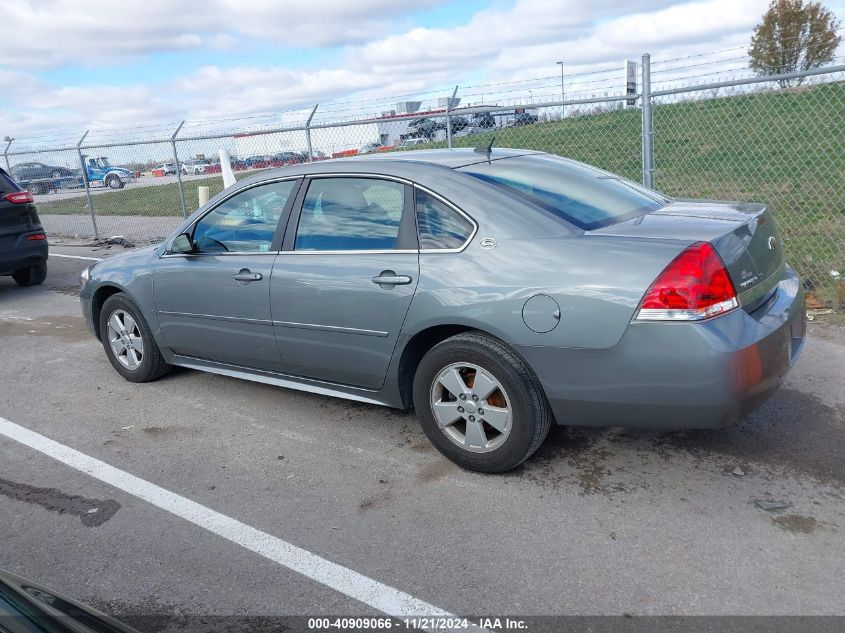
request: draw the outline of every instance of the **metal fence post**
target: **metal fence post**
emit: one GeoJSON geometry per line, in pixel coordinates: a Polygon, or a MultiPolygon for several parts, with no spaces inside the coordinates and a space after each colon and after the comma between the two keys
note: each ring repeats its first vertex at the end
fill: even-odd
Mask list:
{"type": "Polygon", "coordinates": [[[181,166],[179,161],[176,142],[176,138],[185,122],[184,119],[175,130],[171,137],[171,143],[175,164],[180,200],[180,204],[183,216],[184,217],[188,216],[183,184],[181,173],[181,166]]]}
{"type": "Polygon", "coordinates": [[[7,144],[4,151],[4,156],[6,167],[7,172],[11,172],[10,164],[8,157],[8,153],[11,143],[16,139],[7,136],[4,140],[6,140],[7,144]]]}
{"type": "Polygon", "coordinates": [[[310,125],[319,105],[320,104],[315,104],[306,122],[305,128],[307,148],[308,162],[313,162],[313,150],[311,136],[311,132],[310,125]]]}
{"type": "Polygon", "coordinates": [[[651,91],[650,68],[650,55],[645,53],[642,57],[642,88],[641,92],[642,108],[642,181],[644,186],[653,188],[654,155],[653,140],[653,107],[651,91]]]}
{"type": "Polygon", "coordinates": [[[458,86],[456,85],[452,94],[447,103],[446,114],[447,138],[447,144],[448,148],[452,149],[452,131],[451,118],[450,113],[452,109],[452,104],[454,101],[458,88],[458,86]]]}
{"type": "Polygon", "coordinates": [[[90,211],[93,230],[95,240],[99,240],[99,237],[93,200],[90,190],[88,174],[87,169],[81,147],[90,130],[86,130],[76,146],[82,172],[83,181],[86,194],[87,202],[90,211]]]}

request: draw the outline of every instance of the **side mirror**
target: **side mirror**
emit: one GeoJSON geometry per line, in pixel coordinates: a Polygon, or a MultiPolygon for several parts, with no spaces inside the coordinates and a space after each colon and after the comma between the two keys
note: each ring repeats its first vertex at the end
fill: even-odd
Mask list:
{"type": "Polygon", "coordinates": [[[172,242],[170,248],[170,253],[185,254],[196,252],[189,234],[185,233],[177,236],[172,242]]]}

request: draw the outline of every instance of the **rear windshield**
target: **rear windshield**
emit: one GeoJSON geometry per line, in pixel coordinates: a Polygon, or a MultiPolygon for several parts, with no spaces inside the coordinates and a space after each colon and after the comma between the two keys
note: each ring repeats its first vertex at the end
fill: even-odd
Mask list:
{"type": "Polygon", "coordinates": [[[20,191],[20,188],[11,178],[4,170],[0,169],[0,195],[20,191]]]}
{"type": "Polygon", "coordinates": [[[613,224],[654,211],[664,205],[667,200],[660,195],[623,178],[577,162],[550,155],[530,155],[497,160],[467,166],[460,169],[479,179],[501,188],[512,194],[527,200],[584,230],[591,230],[613,224]]]}

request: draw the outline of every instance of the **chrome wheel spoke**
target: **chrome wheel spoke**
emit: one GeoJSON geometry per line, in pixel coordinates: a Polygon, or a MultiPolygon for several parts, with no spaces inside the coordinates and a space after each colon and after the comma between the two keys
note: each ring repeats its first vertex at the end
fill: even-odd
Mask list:
{"type": "Polygon", "coordinates": [[[123,321],[124,328],[126,333],[131,334],[135,333],[138,329],[136,324],[133,318],[126,312],[122,313],[123,321]]]}
{"type": "Polygon", "coordinates": [[[121,354],[125,351],[125,347],[123,343],[119,337],[110,338],[109,343],[113,353],[117,356],[121,354]]]}
{"type": "Polygon", "coordinates": [[[481,417],[492,427],[501,433],[504,433],[507,428],[509,420],[509,413],[508,409],[486,405],[483,409],[484,413],[481,417]]]}
{"type": "Polygon", "coordinates": [[[465,394],[469,393],[469,389],[461,376],[457,367],[453,367],[445,372],[441,373],[439,380],[440,384],[448,390],[453,396],[458,397],[462,394],[465,394]]]}
{"type": "Polygon", "coordinates": [[[130,334],[129,339],[132,346],[138,353],[143,354],[144,350],[144,345],[142,337],[134,334],[130,334]]]}
{"type": "Polygon", "coordinates": [[[120,319],[119,316],[120,313],[116,312],[111,315],[108,322],[109,327],[116,334],[121,334],[124,330],[124,325],[120,319]]]}
{"type": "Polygon", "coordinates": [[[434,415],[440,428],[446,427],[461,419],[462,415],[457,410],[458,402],[443,402],[442,400],[433,404],[433,409],[434,415]]]}
{"type": "Polygon", "coordinates": [[[500,388],[499,384],[485,373],[478,371],[476,374],[472,390],[474,394],[478,396],[482,400],[486,400],[495,390],[500,388]]]}
{"type": "Polygon", "coordinates": [[[467,421],[466,426],[466,432],[464,438],[464,442],[467,447],[483,448],[486,447],[487,439],[480,420],[477,420],[473,422],[467,421]]]}
{"type": "Polygon", "coordinates": [[[127,363],[130,368],[136,368],[140,363],[140,358],[135,350],[131,348],[127,348],[126,352],[127,363]]]}

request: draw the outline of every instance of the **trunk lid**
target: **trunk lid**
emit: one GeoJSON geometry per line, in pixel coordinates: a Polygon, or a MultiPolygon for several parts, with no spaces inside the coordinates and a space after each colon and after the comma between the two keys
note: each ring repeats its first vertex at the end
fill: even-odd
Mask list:
{"type": "Polygon", "coordinates": [[[785,262],[781,240],[771,212],[763,204],[713,201],[674,200],[661,208],[643,216],[589,232],[594,234],[661,239],[674,239],[687,244],[702,241],[711,243],[724,262],[738,294],[740,305],[750,311],[768,297],[780,278],[785,262]]]}

